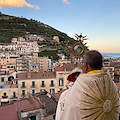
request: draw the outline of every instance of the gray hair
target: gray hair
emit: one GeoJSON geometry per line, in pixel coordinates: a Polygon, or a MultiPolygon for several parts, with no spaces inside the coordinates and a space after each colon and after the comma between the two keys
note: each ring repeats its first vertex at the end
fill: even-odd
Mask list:
{"type": "Polygon", "coordinates": [[[103,57],[102,56],[98,51],[94,50],[89,50],[91,51],[87,51],[83,59],[83,61],[87,63],[87,65],[88,63],[90,67],[94,69],[101,69],[102,67],[103,61],[103,57]]]}

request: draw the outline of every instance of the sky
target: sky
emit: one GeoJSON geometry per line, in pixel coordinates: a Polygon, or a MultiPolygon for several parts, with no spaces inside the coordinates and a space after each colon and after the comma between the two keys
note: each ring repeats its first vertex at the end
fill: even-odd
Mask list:
{"type": "Polygon", "coordinates": [[[28,19],[32,18],[50,26],[53,27],[58,30],[65,33],[69,36],[73,38],[75,38],[75,34],[76,34],[80,35],[82,32],[83,36],[87,35],[88,40],[87,41],[87,47],[88,45],[90,50],[97,50],[101,52],[107,53],[111,53],[117,52],[115,53],[120,53],[120,4],[120,0],[0,0],[0,11],[4,14],[11,15],[19,17],[24,17],[28,19]]]}

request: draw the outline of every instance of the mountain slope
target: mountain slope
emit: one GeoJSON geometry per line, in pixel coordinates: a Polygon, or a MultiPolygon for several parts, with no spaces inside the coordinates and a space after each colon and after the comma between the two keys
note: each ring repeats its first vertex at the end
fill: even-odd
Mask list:
{"type": "Polygon", "coordinates": [[[66,34],[55,29],[47,25],[32,19],[29,20],[25,18],[23,18],[12,16],[7,15],[0,13],[0,43],[10,43],[12,38],[15,37],[24,37],[26,34],[26,32],[30,32],[31,34],[42,35],[44,38],[49,40],[52,39],[53,36],[59,36],[60,40],[60,42],[62,41],[71,42],[75,39],[71,38],[66,34]]]}

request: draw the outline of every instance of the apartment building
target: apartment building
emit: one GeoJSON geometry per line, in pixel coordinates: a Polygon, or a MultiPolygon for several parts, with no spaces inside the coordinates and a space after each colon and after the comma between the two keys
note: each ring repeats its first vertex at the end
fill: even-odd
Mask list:
{"type": "Polygon", "coordinates": [[[50,59],[47,57],[39,57],[40,61],[40,70],[43,71],[51,71],[51,59],[50,59]]]}
{"type": "Polygon", "coordinates": [[[0,102],[2,99],[2,104],[9,102],[12,100],[14,100],[22,98],[26,98],[28,93],[33,94],[41,92],[46,91],[52,94],[55,93],[56,93],[64,89],[66,89],[67,80],[66,79],[69,73],[69,71],[63,67],[55,67],[55,72],[32,72],[18,73],[18,78],[15,78],[13,74],[12,76],[13,72],[11,75],[1,75],[0,77],[1,81],[0,83],[1,87],[0,92],[1,96],[0,97],[0,102]],[[15,79],[11,80],[8,78],[10,77],[13,76],[14,78],[15,79]]]}
{"type": "MultiPolygon", "coordinates": [[[[7,83],[8,79],[8,77],[9,75],[4,73],[3,71],[1,74],[0,72],[0,85],[2,86],[7,83]]],[[[1,69],[0,71],[1,73],[1,69]]]]}
{"type": "Polygon", "coordinates": [[[0,104],[3,105],[3,104],[11,102],[13,100],[18,100],[18,96],[19,98],[18,94],[19,92],[17,91],[19,91],[16,85],[14,84],[10,85],[4,85],[2,89],[0,89],[0,104]]]}
{"type": "MultiPolygon", "coordinates": [[[[16,71],[16,68],[14,64],[8,64],[6,65],[0,65],[0,77],[4,75],[8,76],[9,78],[9,74],[10,75],[16,71]]],[[[1,81],[3,81],[2,79],[1,81]]]]}
{"type": "MultiPolygon", "coordinates": [[[[43,72],[45,73],[37,72],[31,72],[27,73],[22,74],[24,73],[22,73],[18,74],[18,84],[19,94],[19,98],[24,97],[26,97],[27,93],[28,93],[32,94],[37,93],[41,91],[47,91],[51,93],[51,94],[59,91],[66,88],[65,85],[65,83],[64,76],[60,75],[62,76],[56,76],[55,72],[43,72]]],[[[60,72],[61,75],[63,73],[60,72]]],[[[58,73],[56,74],[58,75],[58,73]]]]}
{"type": "Polygon", "coordinates": [[[113,81],[114,79],[114,73],[115,69],[114,71],[115,68],[114,67],[110,65],[110,61],[107,59],[106,58],[103,62],[103,68],[102,69],[109,73],[113,81]]]}
{"type": "Polygon", "coordinates": [[[3,52],[0,56],[0,65],[14,64],[15,64],[15,68],[16,66],[16,58],[20,57],[19,56],[14,54],[4,53],[3,52]]]}
{"type": "Polygon", "coordinates": [[[34,64],[39,64],[40,69],[39,67],[40,71],[51,71],[52,69],[52,64],[51,59],[50,59],[47,57],[38,57],[38,54],[36,53],[33,54],[34,64]]]}
{"type": "Polygon", "coordinates": [[[37,97],[31,96],[29,94],[28,98],[23,99],[16,101],[13,102],[5,105],[0,106],[0,119],[3,120],[45,120],[44,118],[46,114],[46,110],[44,106],[43,107],[43,103],[36,98],[37,97]]]}
{"type": "Polygon", "coordinates": [[[31,66],[34,64],[34,60],[30,57],[26,56],[21,56],[23,57],[17,58],[17,71],[18,73],[22,73],[29,72],[31,70],[31,66]]]}

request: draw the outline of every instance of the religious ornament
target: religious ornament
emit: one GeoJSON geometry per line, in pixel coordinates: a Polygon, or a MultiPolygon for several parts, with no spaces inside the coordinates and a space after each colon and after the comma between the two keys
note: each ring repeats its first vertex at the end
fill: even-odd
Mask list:
{"type": "Polygon", "coordinates": [[[82,120],[116,120],[118,119],[119,111],[119,97],[117,91],[116,93],[113,91],[116,91],[116,87],[114,86],[113,85],[113,81],[111,81],[108,77],[110,76],[105,76],[105,77],[99,80],[99,79],[90,83],[84,90],[83,94],[81,95],[80,106],[80,114],[82,118],[82,120]]]}
{"type": "Polygon", "coordinates": [[[71,58],[74,63],[76,63],[80,62],[80,60],[83,56],[87,50],[88,48],[88,46],[86,46],[87,42],[85,44],[84,41],[87,40],[86,36],[82,36],[82,32],[80,35],[75,34],[77,35],[75,36],[77,40],[76,41],[71,47],[70,45],[69,51],[70,49],[71,58]]]}
{"type": "Polygon", "coordinates": [[[65,100],[62,100],[64,101],[60,103],[61,112],[62,111],[64,111],[64,104],[65,100]]]}

